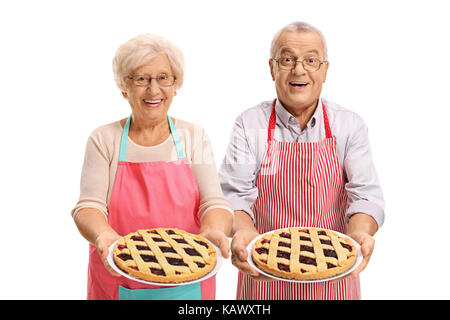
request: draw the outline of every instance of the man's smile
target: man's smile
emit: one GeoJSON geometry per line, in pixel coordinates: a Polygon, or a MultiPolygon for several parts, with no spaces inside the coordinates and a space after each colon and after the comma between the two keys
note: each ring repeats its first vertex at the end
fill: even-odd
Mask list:
{"type": "Polygon", "coordinates": [[[290,87],[297,91],[301,91],[305,89],[308,85],[309,87],[309,83],[300,81],[290,81],[289,83],[290,87]]]}

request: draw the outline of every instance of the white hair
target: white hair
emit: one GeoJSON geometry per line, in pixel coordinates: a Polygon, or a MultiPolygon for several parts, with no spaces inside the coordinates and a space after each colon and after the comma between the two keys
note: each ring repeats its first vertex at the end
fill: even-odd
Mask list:
{"type": "Polygon", "coordinates": [[[315,27],[310,24],[303,22],[294,22],[287,25],[277,32],[274,36],[271,45],[270,52],[270,56],[271,58],[275,58],[276,51],[277,47],[277,43],[278,39],[283,32],[287,30],[292,31],[304,32],[311,31],[316,32],[321,38],[323,44],[325,57],[325,60],[328,60],[327,46],[326,43],[325,38],[321,31],[319,30],[315,27]]]}
{"type": "Polygon", "coordinates": [[[184,76],[184,57],[181,50],[164,38],[150,34],[142,34],[129,40],[120,46],[117,50],[113,59],[113,68],[114,78],[118,87],[122,91],[126,91],[126,79],[134,70],[143,65],[156,56],[162,53],[167,55],[174,75],[176,77],[175,88],[178,89],[182,87],[184,76]]]}

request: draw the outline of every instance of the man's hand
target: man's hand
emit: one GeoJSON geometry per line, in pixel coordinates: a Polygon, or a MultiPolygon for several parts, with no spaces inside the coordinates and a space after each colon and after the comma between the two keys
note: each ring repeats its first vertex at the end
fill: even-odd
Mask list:
{"type": "Polygon", "coordinates": [[[350,219],[347,234],[349,236],[357,242],[361,247],[361,253],[363,257],[363,260],[359,266],[351,273],[346,276],[340,278],[332,281],[332,282],[336,282],[341,280],[349,276],[356,276],[366,268],[368,264],[374,249],[375,243],[373,236],[376,232],[378,228],[376,221],[370,216],[366,214],[358,213],[353,215],[350,219]]]}
{"type": "Polygon", "coordinates": [[[350,274],[350,276],[354,276],[358,274],[363,271],[366,267],[370,259],[374,249],[375,241],[374,239],[369,233],[361,231],[356,231],[348,235],[361,245],[361,251],[363,258],[363,260],[359,266],[350,274]]]}
{"type": "Polygon", "coordinates": [[[234,234],[231,245],[232,259],[231,257],[232,264],[236,267],[242,272],[247,274],[256,280],[266,281],[270,281],[274,279],[265,276],[261,274],[255,269],[247,262],[248,255],[247,248],[248,244],[256,237],[260,235],[256,232],[245,229],[241,229],[234,234]]]}

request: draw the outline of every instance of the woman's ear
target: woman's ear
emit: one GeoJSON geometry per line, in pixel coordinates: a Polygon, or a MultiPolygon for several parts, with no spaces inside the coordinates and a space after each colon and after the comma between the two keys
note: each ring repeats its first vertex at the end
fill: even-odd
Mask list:
{"type": "Polygon", "coordinates": [[[125,99],[129,99],[128,98],[127,92],[123,92],[122,90],[122,94],[125,99]]]}

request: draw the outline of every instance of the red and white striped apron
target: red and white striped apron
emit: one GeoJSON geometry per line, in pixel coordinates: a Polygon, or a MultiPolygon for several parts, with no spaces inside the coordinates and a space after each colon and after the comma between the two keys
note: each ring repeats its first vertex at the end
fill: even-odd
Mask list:
{"type": "MultiPolygon", "coordinates": [[[[326,138],[319,142],[310,143],[282,142],[274,141],[273,136],[276,122],[275,99],[269,122],[267,147],[257,182],[258,196],[252,208],[255,218],[255,226],[260,234],[276,229],[288,227],[315,227],[331,229],[346,234],[345,212],[348,207],[343,171],[338,160],[336,150],[336,140],[332,135],[325,107],[322,102],[324,122],[326,133],[326,138]]],[[[336,283],[323,282],[315,283],[294,283],[276,280],[271,282],[257,281],[243,273],[239,272],[238,278],[237,299],[298,300],[360,299],[360,289],[359,276],[346,278],[336,283]]]]}

